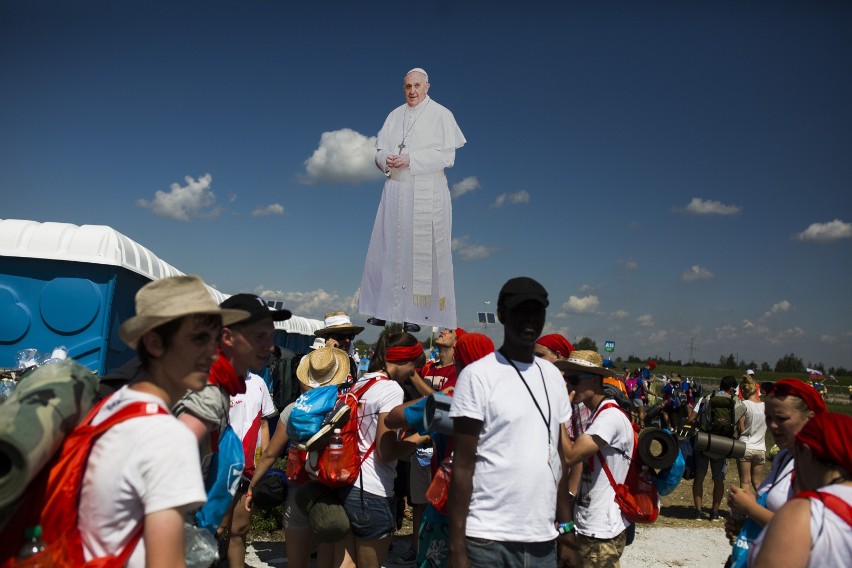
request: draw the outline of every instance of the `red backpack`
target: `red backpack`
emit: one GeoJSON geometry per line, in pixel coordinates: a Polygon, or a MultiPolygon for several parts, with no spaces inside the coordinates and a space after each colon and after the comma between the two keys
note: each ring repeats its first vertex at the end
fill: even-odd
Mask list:
{"type": "MultiPolygon", "coordinates": [[[[651,475],[651,470],[642,460],[638,450],[638,425],[632,424],[634,439],[634,446],[627,475],[623,484],[616,483],[602,453],[598,450],[597,457],[615,493],[615,501],[619,506],[624,517],[631,523],[653,523],[658,517],[660,504],[656,486],[651,475]]],[[[609,408],[614,408],[621,411],[616,403],[610,401],[603,403],[596,413],[592,420],[602,411],[609,408]]]]}
{"type": "Polygon", "coordinates": [[[352,389],[339,395],[340,399],[350,408],[349,418],[340,429],[343,442],[342,454],[335,459],[330,453],[327,445],[321,449],[308,452],[304,468],[310,478],[318,481],[329,487],[342,487],[353,484],[360,474],[361,465],[371,454],[375,448],[375,441],[363,456],[359,456],[358,443],[360,419],[358,414],[359,402],[368,389],[379,380],[388,380],[382,377],[373,377],[362,387],[357,390],[352,389]]]}
{"type": "Polygon", "coordinates": [[[64,440],[59,451],[31,483],[20,500],[21,504],[14,515],[7,523],[5,533],[11,532],[10,527],[20,530],[19,538],[4,538],[5,542],[0,547],[0,559],[2,568],[17,566],[33,566],[107,568],[125,566],[142,535],[144,524],[140,523],[129,543],[118,556],[104,557],[85,562],[78,522],[79,497],[90,452],[97,439],[110,428],[128,419],[159,414],[169,414],[156,403],[135,402],[126,406],[96,426],[92,426],[91,422],[109,397],[96,405],[64,440]],[[41,525],[45,551],[27,559],[18,561],[16,555],[25,542],[23,536],[24,528],[41,525]]]}

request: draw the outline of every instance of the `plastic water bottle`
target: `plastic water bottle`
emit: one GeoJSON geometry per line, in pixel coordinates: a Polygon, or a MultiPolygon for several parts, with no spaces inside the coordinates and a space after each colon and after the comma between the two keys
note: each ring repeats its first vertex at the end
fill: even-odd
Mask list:
{"type": "Polygon", "coordinates": [[[343,453],[343,440],[340,428],[335,428],[329,440],[327,451],[330,459],[333,463],[337,463],[342,455],[343,453]]]}
{"type": "Polygon", "coordinates": [[[45,549],[45,545],[42,539],[42,529],[40,525],[37,525],[32,527],[26,528],[25,535],[26,542],[21,549],[18,556],[18,560],[24,560],[34,556],[44,551],[45,549]]]}
{"type": "Polygon", "coordinates": [[[349,471],[343,468],[342,460],[343,454],[343,439],[341,434],[341,430],[338,428],[333,431],[326,449],[327,454],[331,471],[334,477],[343,482],[347,481],[350,473],[349,471]]]}

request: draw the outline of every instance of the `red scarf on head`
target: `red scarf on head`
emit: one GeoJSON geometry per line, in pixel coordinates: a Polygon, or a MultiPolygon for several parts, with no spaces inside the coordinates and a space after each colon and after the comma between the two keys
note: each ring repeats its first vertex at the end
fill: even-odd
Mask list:
{"type": "Polygon", "coordinates": [[[803,399],[809,409],[818,415],[827,411],[826,403],[820,394],[815,388],[800,380],[795,378],[787,378],[776,381],[775,386],[784,385],[790,390],[790,394],[803,399]]]}
{"type": "Polygon", "coordinates": [[[465,366],[484,357],[489,354],[494,352],[495,348],[492,340],[485,335],[478,333],[467,333],[458,340],[455,347],[454,356],[465,366]]]}
{"type": "Polygon", "coordinates": [[[404,346],[390,347],[386,349],[385,361],[398,364],[416,360],[424,353],[423,349],[419,342],[411,346],[404,346]]]}
{"type": "Polygon", "coordinates": [[[852,473],[852,445],[849,441],[852,437],[852,416],[844,414],[828,412],[822,412],[808,420],[800,432],[795,436],[798,443],[809,446],[814,456],[821,461],[839,465],[848,471],[852,473]]]}
{"type": "Polygon", "coordinates": [[[559,334],[551,334],[540,337],[536,342],[536,343],[548,348],[562,358],[567,358],[574,348],[570,342],[566,338],[559,334]]]}
{"type": "Polygon", "coordinates": [[[223,352],[219,348],[217,360],[211,366],[208,381],[213,384],[221,386],[230,396],[245,393],[246,389],[245,377],[239,377],[234,368],[223,352]]]}

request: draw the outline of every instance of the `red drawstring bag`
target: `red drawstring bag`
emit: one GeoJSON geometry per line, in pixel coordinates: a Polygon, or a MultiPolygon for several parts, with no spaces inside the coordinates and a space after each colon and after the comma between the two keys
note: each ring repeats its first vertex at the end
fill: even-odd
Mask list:
{"type": "MultiPolygon", "coordinates": [[[[634,430],[634,446],[627,475],[623,484],[617,484],[601,452],[598,451],[597,456],[608,479],[615,492],[615,501],[619,506],[623,516],[631,523],[653,523],[659,515],[659,499],[657,489],[650,472],[650,468],[644,464],[638,451],[638,436],[636,431],[639,427],[632,423],[634,430]]],[[[610,402],[602,405],[598,413],[608,408],[614,408],[621,411],[617,404],[610,402]]]]}
{"type": "Polygon", "coordinates": [[[383,378],[374,377],[358,390],[353,390],[340,394],[340,398],[350,409],[349,418],[341,428],[341,435],[343,442],[342,453],[336,457],[330,452],[328,446],[308,452],[305,464],[305,469],[310,478],[318,481],[329,487],[343,487],[353,484],[360,474],[361,465],[371,454],[375,448],[375,441],[363,456],[359,456],[358,443],[360,418],[358,413],[359,401],[366,391],[378,380],[388,380],[383,378]]]}

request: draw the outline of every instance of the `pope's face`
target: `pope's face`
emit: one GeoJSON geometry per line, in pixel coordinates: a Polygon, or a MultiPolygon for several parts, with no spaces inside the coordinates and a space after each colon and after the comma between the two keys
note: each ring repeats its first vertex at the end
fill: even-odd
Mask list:
{"type": "Polygon", "coordinates": [[[423,74],[418,72],[413,72],[406,75],[404,82],[404,90],[407,104],[412,108],[425,100],[429,88],[429,84],[423,74]]]}

